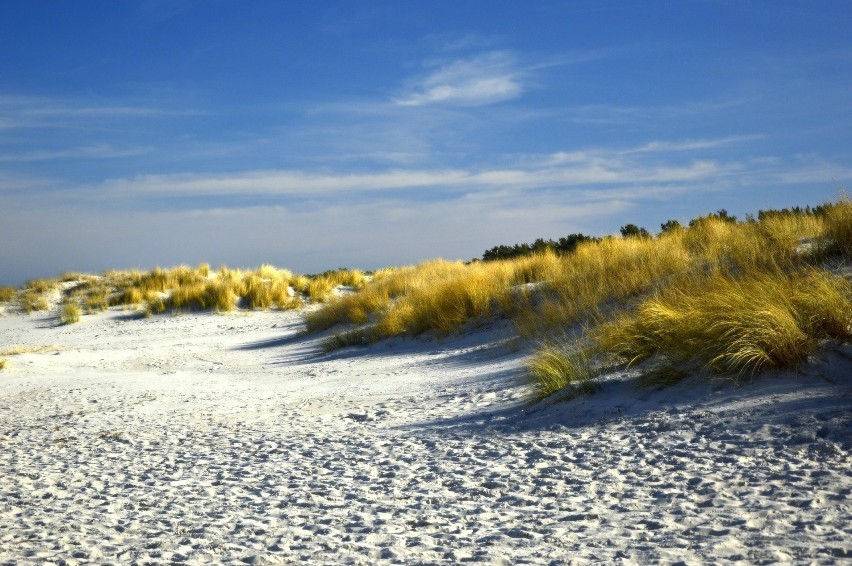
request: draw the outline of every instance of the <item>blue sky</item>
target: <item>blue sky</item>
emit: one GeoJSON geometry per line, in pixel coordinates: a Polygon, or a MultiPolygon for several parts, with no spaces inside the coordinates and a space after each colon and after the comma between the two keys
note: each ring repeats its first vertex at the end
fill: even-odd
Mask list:
{"type": "Polygon", "coordinates": [[[684,220],[722,208],[740,216],[764,208],[834,201],[852,178],[852,4],[846,1],[518,2],[329,2],[148,0],[139,2],[6,0],[0,19],[0,284],[72,270],[86,271],[203,262],[247,267],[269,262],[305,273],[343,266],[367,268],[413,263],[433,257],[471,259],[493,246],[582,232],[602,236],[631,221],[655,232],[666,219],[684,220]]]}

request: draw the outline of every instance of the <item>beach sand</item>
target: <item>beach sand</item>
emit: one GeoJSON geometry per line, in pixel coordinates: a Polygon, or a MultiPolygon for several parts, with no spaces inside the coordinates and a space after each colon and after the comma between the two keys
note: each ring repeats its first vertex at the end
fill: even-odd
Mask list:
{"type": "Polygon", "coordinates": [[[0,376],[0,564],[57,563],[363,563],[682,563],[835,563],[852,557],[852,347],[829,346],[800,372],[764,375],[740,384],[695,378],[663,391],[634,391],[634,374],[608,374],[598,394],[568,402],[529,404],[522,378],[526,350],[513,340],[507,323],[495,318],[452,338],[399,339],[323,354],[318,336],[301,336],[299,312],[204,313],[146,318],[114,309],[69,326],[58,325],[56,312],[0,316],[0,351],[21,346],[0,376]]]}

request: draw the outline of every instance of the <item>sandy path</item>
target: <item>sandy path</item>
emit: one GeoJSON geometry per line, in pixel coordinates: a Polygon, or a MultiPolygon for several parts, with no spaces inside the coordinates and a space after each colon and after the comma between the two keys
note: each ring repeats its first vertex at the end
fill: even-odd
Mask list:
{"type": "Polygon", "coordinates": [[[0,317],[0,351],[12,344],[55,347],[50,351],[14,356],[0,383],[0,563],[75,562],[290,563],[301,560],[326,563],[435,562],[535,563],[564,562],[836,562],[852,556],[852,365],[848,348],[826,354],[800,375],[777,376],[740,387],[687,383],[669,391],[630,396],[617,376],[594,398],[553,406],[527,407],[517,382],[524,353],[514,351],[500,322],[450,340],[395,340],[366,349],[319,355],[316,342],[295,337],[300,322],[294,313],[255,313],[229,316],[191,315],[134,320],[117,311],[84,318],[82,324],[59,328],[49,315],[0,317]]]}

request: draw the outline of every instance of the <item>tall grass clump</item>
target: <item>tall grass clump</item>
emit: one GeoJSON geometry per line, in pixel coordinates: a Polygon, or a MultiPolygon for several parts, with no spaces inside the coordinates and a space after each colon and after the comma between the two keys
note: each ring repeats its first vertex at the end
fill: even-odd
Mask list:
{"type": "Polygon", "coordinates": [[[81,309],[76,303],[69,301],[64,304],[60,316],[60,322],[65,325],[72,324],[79,322],[81,317],[81,309]]]}
{"type": "Polygon", "coordinates": [[[527,368],[536,399],[543,399],[561,391],[564,399],[593,392],[597,388],[594,381],[595,371],[585,347],[579,343],[572,345],[565,341],[548,341],[543,344],[528,361],[527,368]]]}
{"type": "Polygon", "coordinates": [[[31,290],[26,290],[18,297],[21,308],[27,313],[31,313],[35,311],[49,310],[49,304],[44,296],[31,290]]]}
{"type": "Polygon", "coordinates": [[[361,270],[342,269],[327,271],[321,274],[307,277],[296,282],[294,287],[306,293],[311,302],[316,303],[324,303],[334,298],[334,292],[337,288],[342,286],[352,289],[361,289],[368,283],[369,279],[361,270]]]}
{"type": "Polygon", "coordinates": [[[24,288],[37,293],[46,293],[55,290],[58,286],[58,281],[54,279],[33,279],[25,282],[24,288]]]}
{"type": "Polygon", "coordinates": [[[0,302],[8,302],[13,300],[16,296],[17,292],[15,288],[11,287],[0,287],[0,302]]]}
{"type": "Polygon", "coordinates": [[[306,318],[308,331],[319,331],[338,324],[370,325],[354,333],[351,329],[343,331],[341,338],[328,343],[344,345],[359,341],[373,341],[396,335],[416,336],[426,331],[432,331],[440,335],[445,335],[459,330],[468,320],[487,317],[506,309],[513,303],[509,296],[513,287],[545,278],[552,278],[558,273],[561,260],[552,252],[511,260],[471,263],[432,260],[416,266],[380,270],[373,274],[373,280],[357,293],[332,299],[321,309],[308,314],[306,318]]]}
{"type": "Polygon", "coordinates": [[[837,202],[827,206],[823,221],[825,225],[825,230],[824,235],[826,242],[827,251],[841,254],[847,258],[852,257],[852,202],[846,194],[837,202]]]}
{"type": "Polygon", "coordinates": [[[615,302],[626,300],[648,291],[663,281],[685,271],[690,263],[689,253],[683,244],[683,235],[673,232],[656,240],[647,238],[606,238],[600,241],[581,243],[574,253],[562,260],[560,269],[535,292],[520,295],[513,316],[518,332],[525,337],[560,335],[566,327],[578,323],[588,323],[600,317],[603,309],[615,302]]]}
{"type": "Polygon", "coordinates": [[[850,338],[852,319],[852,282],[818,269],[804,268],[791,273],[774,272],[752,273],[740,278],[716,275],[706,281],[694,280],[690,283],[668,288],[640,302],[635,309],[620,315],[592,330],[592,339],[597,351],[606,353],[628,366],[654,358],[665,368],[691,370],[705,368],[716,374],[742,376],[773,368],[794,368],[805,362],[816,350],[822,340],[831,339],[844,341],[850,338]]]}

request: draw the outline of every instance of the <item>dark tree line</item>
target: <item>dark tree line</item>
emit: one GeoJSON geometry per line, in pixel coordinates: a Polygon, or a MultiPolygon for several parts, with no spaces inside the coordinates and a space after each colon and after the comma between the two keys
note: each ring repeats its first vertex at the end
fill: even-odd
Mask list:
{"type": "MultiPolygon", "coordinates": [[[[531,243],[526,243],[511,245],[499,245],[485,251],[482,256],[482,261],[488,261],[510,259],[548,251],[560,254],[568,254],[574,251],[578,245],[584,242],[595,242],[602,239],[577,233],[556,240],[540,238],[531,243]]],[[[824,205],[775,209],[760,210],[757,215],[757,219],[751,214],[746,215],[746,222],[759,222],[773,217],[797,215],[811,215],[822,216],[834,205],[830,203],[824,205]]],[[[689,229],[709,220],[718,220],[731,223],[738,223],[737,217],[728,213],[724,208],[714,213],[692,219],[688,223],[689,229]]],[[[633,224],[627,224],[620,228],[621,237],[650,238],[654,237],[648,230],[633,224]]],[[[660,234],[685,229],[678,220],[669,220],[661,224],[660,234]]]]}
{"type": "Polygon", "coordinates": [[[590,241],[599,241],[600,239],[579,233],[575,233],[555,240],[551,239],[545,240],[540,238],[529,244],[502,245],[496,246],[484,252],[482,258],[485,261],[509,259],[549,251],[560,254],[567,254],[573,252],[580,243],[590,241]]]}

